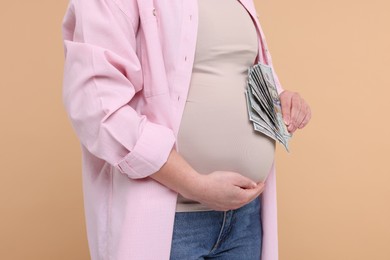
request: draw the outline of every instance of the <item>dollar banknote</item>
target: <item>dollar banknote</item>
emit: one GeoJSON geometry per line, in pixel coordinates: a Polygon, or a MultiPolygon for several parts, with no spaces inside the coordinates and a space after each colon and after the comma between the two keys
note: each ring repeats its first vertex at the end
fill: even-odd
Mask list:
{"type": "Polygon", "coordinates": [[[277,90],[271,66],[259,63],[248,69],[248,74],[246,91],[245,93],[249,120],[253,123],[254,130],[263,134],[283,144],[287,151],[289,150],[288,142],[292,136],[288,131],[283,119],[282,114],[281,104],[277,90]]]}

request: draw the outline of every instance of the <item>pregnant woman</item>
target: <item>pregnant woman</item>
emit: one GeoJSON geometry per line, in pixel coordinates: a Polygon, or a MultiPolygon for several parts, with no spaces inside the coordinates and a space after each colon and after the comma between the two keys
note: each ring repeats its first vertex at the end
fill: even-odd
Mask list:
{"type": "MultiPolygon", "coordinates": [[[[83,184],[88,240],[92,259],[148,260],[165,259],[250,259],[274,260],[278,259],[277,244],[275,175],[273,165],[275,142],[254,130],[248,119],[244,94],[248,67],[258,62],[273,65],[251,0],[71,0],[64,19],[63,30],[65,51],[64,102],[69,116],[82,145],[83,163],[83,184]]],[[[291,133],[307,124],[310,119],[310,108],[298,94],[282,89],[277,81],[282,107],[283,117],[291,133]]]]}

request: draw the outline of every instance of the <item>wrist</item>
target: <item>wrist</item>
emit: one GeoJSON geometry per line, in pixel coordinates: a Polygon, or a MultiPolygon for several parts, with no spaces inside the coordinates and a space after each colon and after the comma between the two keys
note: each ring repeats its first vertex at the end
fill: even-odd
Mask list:
{"type": "Polygon", "coordinates": [[[150,177],[164,185],[174,191],[179,193],[183,196],[187,198],[192,200],[196,200],[198,194],[200,189],[203,185],[203,175],[199,173],[194,169],[185,161],[183,157],[173,149],[170,154],[166,163],[162,166],[160,170],[150,176],[150,177]]]}
{"type": "Polygon", "coordinates": [[[199,200],[199,196],[202,192],[202,187],[204,187],[205,179],[205,175],[203,175],[194,170],[187,173],[184,180],[183,181],[180,186],[180,190],[178,192],[184,197],[188,199],[197,201],[199,200]]]}

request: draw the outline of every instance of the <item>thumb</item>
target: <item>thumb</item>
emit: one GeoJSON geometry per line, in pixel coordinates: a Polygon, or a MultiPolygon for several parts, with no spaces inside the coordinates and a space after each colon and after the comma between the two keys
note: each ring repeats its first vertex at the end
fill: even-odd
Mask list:
{"type": "Polygon", "coordinates": [[[251,194],[251,195],[256,197],[258,196],[264,191],[265,187],[265,183],[264,182],[260,182],[256,185],[258,186],[254,188],[249,190],[249,191],[251,194]]]}
{"type": "Polygon", "coordinates": [[[236,174],[233,178],[233,184],[241,188],[248,189],[256,188],[257,186],[257,184],[253,181],[250,179],[239,174],[236,174]]]}
{"type": "Polygon", "coordinates": [[[291,121],[290,113],[291,107],[291,98],[289,94],[289,93],[285,92],[287,93],[282,93],[280,97],[282,111],[282,115],[284,123],[287,125],[289,125],[291,121]]]}

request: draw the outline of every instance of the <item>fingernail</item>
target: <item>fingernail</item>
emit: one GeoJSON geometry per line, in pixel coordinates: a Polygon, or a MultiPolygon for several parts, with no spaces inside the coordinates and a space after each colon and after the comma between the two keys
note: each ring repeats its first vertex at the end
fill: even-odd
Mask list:
{"type": "Polygon", "coordinates": [[[257,184],[253,182],[252,185],[251,183],[252,188],[256,188],[257,186],[257,184]]]}
{"type": "Polygon", "coordinates": [[[284,117],[284,123],[287,125],[289,125],[290,120],[287,116],[285,119],[284,117]]]}

